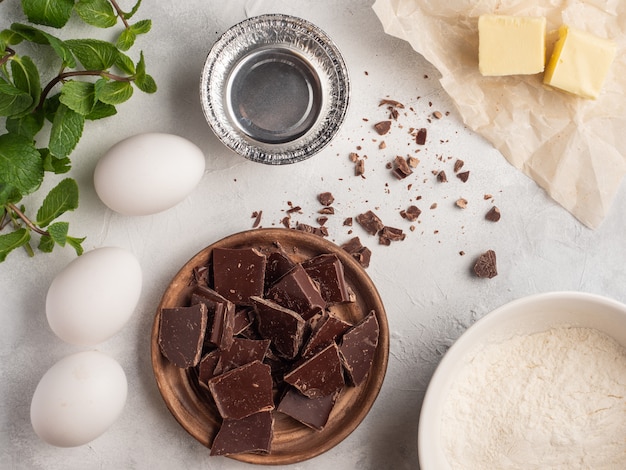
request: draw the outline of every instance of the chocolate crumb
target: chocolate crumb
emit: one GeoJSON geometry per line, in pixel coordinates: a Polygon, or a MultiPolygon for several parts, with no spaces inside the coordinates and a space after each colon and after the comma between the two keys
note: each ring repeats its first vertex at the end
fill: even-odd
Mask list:
{"type": "Polygon", "coordinates": [[[412,222],[418,219],[419,215],[421,214],[421,210],[416,206],[414,205],[410,205],[406,210],[402,210],[400,213],[401,216],[406,219],[412,222]]]}
{"type": "Polygon", "coordinates": [[[406,234],[403,233],[402,229],[392,227],[384,226],[379,233],[379,244],[385,245],[389,246],[392,241],[401,241],[406,238],[406,234]]]}
{"type": "Polygon", "coordinates": [[[301,223],[298,223],[295,228],[297,230],[302,231],[307,233],[311,233],[319,236],[326,237],[329,235],[328,230],[326,227],[314,227],[310,225],[301,223]]]}
{"type": "Polygon", "coordinates": [[[317,220],[318,224],[322,226],[328,221],[328,217],[322,216],[321,216],[317,218],[317,220]]]}
{"type": "Polygon", "coordinates": [[[391,125],[391,121],[382,121],[377,123],[373,126],[379,135],[384,135],[388,133],[390,129],[391,125]]]}
{"type": "Polygon", "coordinates": [[[492,199],[494,197],[490,194],[484,194],[483,199],[486,200],[492,199]]]}
{"type": "Polygon", "coordinates": [[[363,159],[359,159],[356,163],[355,168],[355,175],[358,176],[363,176],[365,172],[364,161],[363,159]]]}
{"type": "Polygon", "coordinates": [[[318,211],[319,214],[328,215],[332,215],[336,212],[335,211],[333,207],[324,207],[318,211]]]}
{"type": "Polygon", "coordinates": [[[349,218],[344,219],[343,224],[345,226],[352,226],[353,224],[353,218],[351,217],[347,217],[349,218]]]}
{"type": "Polygon", "coordinates": [[[386,143],[385,141],[381,141],[379,144],[378,148],[381,149],[381,150],[386,148],[386,143]]]}
{"type": "Polygon", "coordinates": [[[412,170],[408,163],[407,159],[400,156],[396,156],[394,160],[395,166],[393,170],[393,174],[399,179],[403,179],[412,174],[412,170]]]}
{"type": "Polygon", "coordinates": [[[253,228],[257,228],[260,224],[262,215],[262,211],[254,211],[252,214],[252,218],[255,218],[255,221],[253,223],[253,228]]]}
{"type": "Polygon", "coordinates": [[[442,170],[437,173],[437,177],[438,181],[443,183],[448,182],[446,173],[444,173],[446,172],[442,170]]]}
{"type": "Polygon", "coordinates": [[[370,210],[366,212],[356,216],[356,221],[362,226],[365,231],[371,235],[376,235],[384,226],[381,220],[373,211],[370,210]]]}
{"type": "Polygon", "coordinates": [[[362,267],[366,268],[369,266],[371,258],[371,251],[366,247],[361,244],[359,237],[354,237],[342,245],[341,244],[341,248],[351,255],[362,267]]]}
{"type": "Polygon", "coordinates": [[[464,165],[464,161],[460,159],[457,159],[454,164],[454,172],[457,173],[461,170],[464,165]]]}
{"type": "Polygon", "coordinates": [[[408,163],[411,168],[416,168],[420,162],[420,160],[416,157],[409,157],[408,159],[408,163]]]}
{"type": "Polygon", "coordinates": [[[496,254],[494,250],[489,250],[479,256],[474,266],[473,270],[477,277],[482,278],[494,278],[497,274],[496,254]]]}
{"type": "Polygon", "coordinates": [[[355,163],[359,160],[359,155],[355,152],[350,152],[349,156],[350,162],[351,160],[354,164],[355,163]]]}
{"type": "Polygon", "coordinates": [[[431,203],[430,209],[432,210],[437,208],[437,203],[433,203],[432,205],[431,203]]]}
{"type": "Polygon", "coordinates": [[[427,129],[425,128],[420,128],[417,133],[416,138],[416,143],[419,145],[424,145],[426,141],[427,133],[427,129]]]}
{"type": "Polygon", "coordinates": [[[467,182],[470,173],[469,171],[465,171],[465,172],[458,173],[457,176],[462,182],[467,182]]]}
{"type": "Polygon", "coordinates": [[[437,111],[433,112],[433,117],[437,119],[441,119],[443,115],[442,114],[440,111],[437,111]]]}
{"type": "Polygon", "coordinates": [[[296,205],[297,206],[291,206],[286,212],[289,214],[297,212],[301,212],[302,208],[301,207],[296,205]]]}
{"type": "Polygon", "coordinates": [[[323,192],[318,195],[318,200],[322,205],[326,206],[330,206],[334,201],[334,197],[331,192],[323,192]]]}
{"type": "Polygon", "coordinates": [[[468,202],[467,200],[463,198],[459,198],[456,202],[456,205],[460,208],[465,209],[467,206],[468,202]]]}
{"type": "Polygon", "coordinates": [[[488,220],[492,222],[497,222],[500,220],[501,216],[500,210],[495,206],[493,206],[487,213],[485,216],[486,220],[488,220]]]}
{"type": "Polygon", "coordinates": [[[402,109],[405,107],[402,103],[395,100],[387,99],[382,99],[379,104],[379,108],[381,106],[387,105],[392,107],[396,107],[402,109]]]}

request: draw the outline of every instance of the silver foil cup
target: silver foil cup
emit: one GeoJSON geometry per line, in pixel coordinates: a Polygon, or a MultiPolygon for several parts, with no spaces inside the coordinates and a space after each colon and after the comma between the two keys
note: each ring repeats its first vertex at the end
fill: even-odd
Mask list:
{"type": "Polygon", "coordinates": [[[202,108],[208,123],[216,135],[228,148],[250,160],[268,164],[286,164],[305,160],[322,150],[334,137],[345,117],[349,101],[349,79],[345,63],[337,47],[324,32],[309,22],[299,18],[280,14],[268,14],[247,19],[229,29],[213,45],[204,64],[200,86],[202,108]]]}

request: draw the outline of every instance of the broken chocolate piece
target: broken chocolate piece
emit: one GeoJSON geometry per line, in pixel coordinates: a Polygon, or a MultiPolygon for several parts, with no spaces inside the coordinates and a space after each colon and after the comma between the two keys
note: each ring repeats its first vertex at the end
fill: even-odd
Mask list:
{"type": "Polygon", "coordinates": [[[444,182],[448,182],[446,173],[442,170],[437,173],[437,177],[438,181],[444,183],[444,182]]]}
{"type": "Polygon", "coordinates": [[[248,307],[241,307],[235,311],[233,323],[233,335],[239,335],[253,324],[253,314],[252,310],[248,307]]]}
{"type": "Polygon", "coordinates": [[[263,411],[241,419],[225,419],[222,424],[212,443],[210,456],[246,453],[259,453],[266,454],[270,452],[273,435],[273,425],[274,419],[271,411],[263,411]]]}
{"type": "Polygon", "coordinates": [[[416,221],[421,213],[421,211],[417,206],[413,205],[410,205],[406,210],[402,210],[400,213],[401,216],[406,219],[410,221],[416,221]]]}
{"type": "Polygon", "coordinates": [[[304,359],[312,356],[340,338],[352,325],[329,313],[324,313],[316,323],[311,334],[302,350],[301,355],[304,359]]]}
{"type": "Polygon", "coordinates": [[[463,182],[467,182],[469,177],[470,171],[465,171],[457,174],[457,177],[463,182]]]}
{"type": "Polygon", "coordinates": [[[249,305],[249,297],[263,295],[265,270],[266,266],[266,257],[255,249],[249,248],[236,249],[228,248],[214,248],[212,255],[212,259],[214,290],[233,303],[249,305]]]}
{"type": "Polygon", "coordinates": [[[270,288],[266,294],[266,298],[275,302],[280,305],[301,315],[305,320],[324,309],[326,304],[317,286],[301,265],[296,265],[289,273],[284,276],[270,288]]]}
{"type": "Polygon", "coordinates": [[[391,125],[391,121],[382,121],[375,124],[374,127],[376,131],[379,135],[384,135],[388,133],[390,129],[391,125]]]}
{"type": "Polygon", "coordinates": [[[160,314],[158,342],[162,353],[171,363],[180,368],[194,367],[198,364],[201,358],[205,334],[207,326],[207,307],[201,304],[187,307],[162,308],[160,314]]]}
{"type": "Polygon", "coordinates": [[[417,133],[416,136],[416,143],[419,145],[425,145],[427,134],[427,129],[425,128],[420,128],[417,133]]]}
{"type": "Polygon", "coordinates": [[[399,179],[403,179],[412,174],[412,170],[407,160],[400,156],[396,156],[394,160],[395,166],[393,170],[393,174],[399,179]]]}
{"type": "Polygon", "coordinates": [[[348,252],[351,256],[357,260],[362,267],[366,268],[369,266],[371,258],[371,250],[361,244],[359,237],[354,237],[342,245],[341,244],[341,248],[348,252]]]}
{"type": "Polygon", "coordinates": [[[258,297],[252,297],[256,314],[258,329],[261,336],[271,341],[272,346],[277,354],[288,359],[293,359],[298,353],[303,341],[304,329],[306,323],[299,314],[272,301],[258,297]]]}
{"type": "Polygon", "coordinates": [[[286,253],[281,251],[270,253],[267,259],[265,278],[265,291],[267,291],[272,285],[295,267],[296,263],[293,262],[286,253]]]}
{"type": "Polygon", "coordinates": [[[208,386],[220,414],[225,419],[241,419],[256,413],[273,410],[274,406],[272,394],[272,380],[270,366],[258,361],[254,361],[208,380],[208,386]]]}
{"type": "Polygon", "coordinates": [[[473,269],[475,274],[480,278],[493,278],[498,274],[497,271],[496,254],[494,250],[489,250],[479,256],[475,264],[473,269]]]}
{"type": "Polygon", "coordinates": [[[326,227],[314,227],[308,224],[300,223],[298,223],[295,228],[297,230],[316,235],[323,237],[329,236],[328,235],[328,231],[326,227]]]}
{"type": "Polygon", "coordinates": [[[328,303],[338,303],[351,301],[350,294],[345,279],[343,265],[337,256],[333,254],[323,254],[303,262],[302,265],[310,277],[318,284],[320,292],[324,300],[328,303]]]}
{"type": "Polygon", "coordinates": [[[199,304],[204,304],[207,308],[208,316],[207,333],[204,341],[206,350],[212,347],[217,347],[222,349],[226,349],[230,347],[234,333],[234,325],[235,305],[212,289],[200,286],[196,286],[192,292],[191,301],[192,305],[199,304]]]}
{"type": "Polygon", "coordinates": [[[500,220],[501,216],[500,210],[495,206],[494,206],[486,213],[485,217],[487,221],[488,220],[492,222],[497,222],[500,220]]]}
{"type": "Polygon", "coordinates": [[[403,233],[402,229],[392,227],[384,226],[379,233],[379,244],[385,245],[389,246],[392,241],[401,241],[406,238],[406,234],[403,233]]]}
{"type": "Polygon", "coordinates": [[[215,376],[257,360],[262,362],[269,348],[270,340],[257,340],[235,337],[230,348],[219,352],[219,359],[214,369],[215,376]]]}
{"type": "Polygon", "coordinates": [[[464,165],[464,161],[460,159],[457,159],[454,164],[454,172],[457,173],[461,170],[464,165]]]}
{"type": "Polygon", "coordinates": [[[365,231],[371,235],[376,235],[384,226],[382,220],[372,211],[370,210],[366,212],[356,216],[356,221],[363,227],[365,231]]]}
{"type": "Polygon", "coordinates": [[[330,395],[338,391],[345,385],[339,353],[337,345],[333,342],[327,347],[292,370],[284,376],[284,381],[292,385],[302,394],[310,398],[318,398],[330,395]]]}
{"type": "Polygon", "coordinates": [[[214,349],[208,353],[203,356],[199,363],[197,367],[198,371],[198,382],[203,386],[208,389],[208,381],[215,376],[215,368],[219,360],[219,349],[214,349]]]}
{"type": "Polygon", "coordinates": [[[336,401],[337,393],[326,396],[311,399],[301,394],[291,387],[286,393],[278,405],[277,410],[278,411],[292,417],[303,424],[318,431],[322,430],[326,424],[336,401]]]}
{"type": "Polygon", "coordinates": [[[330,206],[334,201],[334,196],[329,192],[323,192],[318,195],[318,201],[324,206],[330,206]]]}
{"type": "Polygon", "coordinates": [[[351,384],[358,387],[367,377],[371,368],[378,342],[379,334],[379,326],[377,318],[373,310],[360,322],[343,335],[339,350],[344,368],[351,384]]]}

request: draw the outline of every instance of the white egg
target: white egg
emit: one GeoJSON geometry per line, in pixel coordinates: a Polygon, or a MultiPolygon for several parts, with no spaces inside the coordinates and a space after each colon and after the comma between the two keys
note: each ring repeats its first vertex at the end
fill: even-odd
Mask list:
{"type": "Polygon", "coordinates": [[[92,346],[105,341],[122,329],[132,315],[140,297],[142,286],[142,272],[138,261],[133,254],[124,249],[116,247],[102,247],[87,252],[72,261],[56,275],[48,289],[46,300],[46,312],[48,323],[55,334],[64,341],[78,346],[92,346]]]}
{"type": "Polygon", "coordinates": [[[30,411],[32,427],[37,435],[45,442],[60,447],[74,447],[88,443],[103,434],[117,419],[123,410],[127,396],[127,380],[124,371],[117,361],[103,353],[96,351],[85,351],[65,357],[52,366],[44,375],[39,382],[32,398],[30,411]]]}
{"type": "Polygon", "coordinates": [[[195,144],[180,136],[163,133],[145,133],[130,137],[114,145],[99,160],[94,171],[94,183],[96,192],[102,201],[111,209],[124,215],[150,215],[169,209],[185,199],[200,181],[205,169],[205,155],[195,144]]]}

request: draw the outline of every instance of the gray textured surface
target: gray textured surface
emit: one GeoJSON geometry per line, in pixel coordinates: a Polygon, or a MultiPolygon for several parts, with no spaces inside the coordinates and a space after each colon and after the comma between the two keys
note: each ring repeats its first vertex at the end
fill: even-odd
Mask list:
{"type": "MultiPolygon", "coordinates": [[[[172,419],[157,391],[149,361],[150,329],[161,293],[180,265],[203,247],[231,233],[252,228],[251,212],[263,210],[262,226],[279,226],[290,202],[303,208],[291,220],[314,224],[320,206],[315,197],[324,190],[334,193],[336,214],[327,222],[331,239],[341,244],[351,236],[341,222],[371,208],[389,225],[405,229],[407,240],[382,247],[357,226],[352,229],[374,253],[368,273],[377,285],[387,309],[391,334],[390,364],[381,394],[363,424],[336,448],[313,460],[288,467],[292,469],[417,469],[417,425],[421,401],[433,371],[444,352],[468,326],[494,308],[520,296],[553,290],[578,290],[601,294],[626,302],[626,251],[622,248],[626,222],[623,189],[604,223],[595,232],[585,228],[508,163],[486,142],[466,129],[439,84],[436,71],[405,43],[385,35],[368,1],[321,2],[164,0],[144,3],[138,16],[154,19],[153,31],[138,43],[161,90],[154,97],[137,93],[115,118],[89,124],[74,157],[73,171],[81,190],[81,207],[69,217],[74,231],[87,236],[86,249],[113,244],[132,250],[144,269],[144,288],[137,310],[123,331],[97,348],[118,359],[129,377],[129,398],[122,416],[107,433],[85,447],[57,449],[39,441],[29,423],[30,399],[41,376],[56,360],[78,350],[56,338],[47,325],[44,308],[46,289],[56,273],[75,257],[70,248],[30,259],[19,250],[0,266],[0,397],[0,460],[4,469],[105,469],[136,468],[243,469],[251,466],[223,458],[213,458],[172,419]],[[269,12],[288,13],[308,19],[328,33],[342,50],[351,76],[352,100],[346,122],[331,145],[310,160],[289,166],[270,167],[243,160],[224,148],[212,134],[203,117],[198,97],[198,81],[206,54],[217,36],[244,17],[269,12]],[[96,160],[113,142],[143,131],[170,132],[184,136],[200,146],[207,155],[207,172],[196,190],[177,207],[150,217],[123,217],[106,210],[93,190],[92,175],[96,160]],[[417,155],[422,161],[412,176],[399,182],[384,165],[396,155],[406,155],[418,149],[408,134],[411,127],[428,127],[429,142],[417,155]],[[381,151],[372,124],[387,117],[378,100],[389,96],[407,105],[381,151]],[[474,278],[469,271],[476,256],[489,248],[497,251],[500,275],[490,280],[474,278]],[[414,232],[398,212],[415,202],[423,212],[414,232]],[[355,176],[349,152],[367,155],[365,179],[355,176]],[[503,218],[496,224],[483,220],[492,202],[483,199],[485,193],[492,194],[503,218]],[[461,158],[472,175],[464,185],[453,175],[454,159],[461,158]],[[431,171],[445,169],[449,183],[439,183],[431,171]],[[426,121],[434,110],[451,113],[439,120],[426,121]],[[454,205],[460,196],[470,201],[464,211],[454,205]]],[[[0,3],[0,28],[19,20],[18,2],[0,3]]]]}

